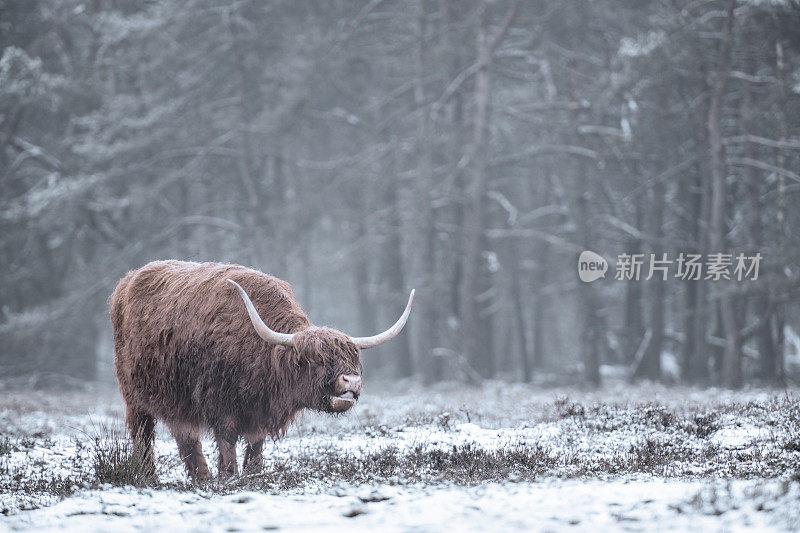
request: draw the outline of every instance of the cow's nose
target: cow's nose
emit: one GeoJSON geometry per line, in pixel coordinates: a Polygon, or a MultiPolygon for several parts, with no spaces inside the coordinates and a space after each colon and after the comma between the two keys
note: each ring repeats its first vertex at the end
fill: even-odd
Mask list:
{"type": "Polygon", "coordinates": [[[338,384],[340,389],[344,392],[350,391],[354,393],[355,395],[359,395],[361,390],[361,376],[357,375],[340,375],[338,378],[338,384]]]}

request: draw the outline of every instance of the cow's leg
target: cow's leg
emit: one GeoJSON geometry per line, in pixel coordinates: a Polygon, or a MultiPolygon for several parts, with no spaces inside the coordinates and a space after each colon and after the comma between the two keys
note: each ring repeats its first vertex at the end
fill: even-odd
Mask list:
{"type": "Polygon", "coordinates": [[[134,456],[140,462],[144,476],[150,478],[155,478],[154,450],[153,452],[155,429],[155,420],[153,416],[140,409],[128,404],[126,407],[126,424],[132,437],[134,448],[134,456]]]}
{"type": "Polygon", "coordinates": [[[244,460],[243,469],[244,473],[258,473],[262,471],[263,465],[262,452],[265,436],[262,432],[258,434],[246,434],[245,439],[247,443],[244,460]]]}
{"type": "Polygon", "coordinates": [[[219,477],[230,477],[238,474],[238,467],[236,453],[236,444],[238,440],[238,434],[234,431],[219,429],[215,429],[214,432],[219,452],[218,465],[218,473],[219,477]]]}
{"type": "Polygon", "coordinates": [[[187,472],[193,481],[198,481],[209,479],[211,475],[202,451],[202,444],[200,440],[201,433],[200,428],[188,426],[181,424],[174,424],[170,426],[171,432],[177,443],[180,457],[184,461],[187,472]]]}

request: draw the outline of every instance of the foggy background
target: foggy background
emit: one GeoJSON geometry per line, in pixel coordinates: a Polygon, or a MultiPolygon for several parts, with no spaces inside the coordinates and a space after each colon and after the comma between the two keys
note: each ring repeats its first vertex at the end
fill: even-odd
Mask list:
{"type": "Polygon", "coordinates": [[[793,1],[460,1],[256,1],[0,0],[0,378],[36,386],[74,385],[85,380],[113,380],[108,296],[125,272],[156,259],[235,262],[287,279],[313,322],[364,336],[383,330],[399,316],[411,287],[418,291],[407,333],[364,356],[367,377],[476,381],[487,378],[515,381],[598,384],[609,377],[730,386],[795,383],[799,371],[800,225],[800,3],[793,1]],[[620,281],[613,278],[618,253],[658,253],[762,253],[759,281],[620,281]],[[594,250],[611,262],[606,278],[590,284],[578,281],[576,261],[581,250],[594,250]]]}

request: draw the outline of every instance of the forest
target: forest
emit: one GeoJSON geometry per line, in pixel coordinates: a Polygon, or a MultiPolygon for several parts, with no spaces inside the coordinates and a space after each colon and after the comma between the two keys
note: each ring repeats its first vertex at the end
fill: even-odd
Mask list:
{"type": "Polygon", "coordinates": [[[750,385],[782,386],[800,381],[800,4],[797,0],[511,1],[501,0],[163,1],[103,0],[0,0],[0,378],[41,388],[113,379],[108,296],[124,273],[157,258],[240,263],[289,281],[311,321],[366,336],[387,328],[402,310],[410,289],[416,289],[415,308],[405,334],[364,357],[365,372],[382,378],[475,383],[485,379],[598,386],[609,377],[734,388],[750,385]],[[610,263],[604,277],[588,283],[579,279],[579,255],[590,250],[610,263]],[[703,273],[689,278],[680,274],[690,256],[702,261],[703,273]],[[631,257],[641,260],[641,277],[623,271],[631,257]],[[761,258],[757,269],[741,269],[740,258],[761,258]]]}

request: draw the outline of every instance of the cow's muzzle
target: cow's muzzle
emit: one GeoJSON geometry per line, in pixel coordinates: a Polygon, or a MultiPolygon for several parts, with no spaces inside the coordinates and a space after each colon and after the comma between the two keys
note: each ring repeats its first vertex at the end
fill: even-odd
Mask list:
{"type": "Polygon", "coordinates": [[[349,410],[357,401],[361,391],[361,377],[357,375],[340,375],[336,381],[336,395],[332,395],[329,399],[332,410],[339,412],[343,412],[349,410]]]}

